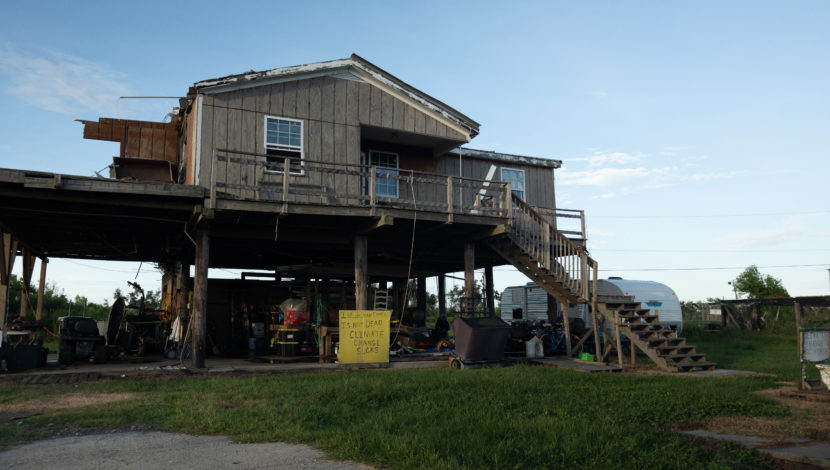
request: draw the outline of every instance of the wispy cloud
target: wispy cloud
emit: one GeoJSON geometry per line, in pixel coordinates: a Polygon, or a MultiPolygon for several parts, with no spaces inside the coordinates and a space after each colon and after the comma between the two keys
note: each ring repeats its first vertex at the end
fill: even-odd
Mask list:
{"type": "Polygon", "coordinates": [[[772,246],[791,245],[803,238],[808,231],[804,225],[803,219],[797,218],[792,218],[773,228],[748,232],[743,232],[728,234],[716,240],[716,243],[727,249],[741,249],[768,248],[772,246]]]}
{"type": "Polygon", "coordinates": [[[599,167],[611,164],[623,164],[641,161],[643,158],[643,154],[631,154],[620,152],[598,152],[598,151],[589,156],[570,159],[568,161],[584,161],[588,163],[588,167],[599,167]]]}
{"type": "Polygon", "coordinates": [[[730,178],[745,173],[742,171],[730,171],[728,172],[722,172],[700,173],[689,175],[685,178],[691,181],[708,181],[720,179],[730,178]]]}
{"type": "Polygon", "coordinates": [[[562,185],[570,185],[589,186],[609,188],[626,188],[634,185],[646,188],[657,188],[671,185],[676,179],[677,168],[671,167],[650,169],[642,167],[636,168],[599,168],[580,171],[573,171],[563,168],[559,173],[559,180],[562,185]]]}
{"type": "Polygon", "coordinates": [[[110,114],[115,111],[118,97],[129,94],[129,87],[124,83],[125,75],[111,69],[108,65],[91,61],[67,54],[52,52],[37,56],[13,50],[8,47],[0,49],[0,73],[7,75],[11,86],[7,91],[42,109],[70,115],[88,111],[92,111],[100,115],[110,114]]]}

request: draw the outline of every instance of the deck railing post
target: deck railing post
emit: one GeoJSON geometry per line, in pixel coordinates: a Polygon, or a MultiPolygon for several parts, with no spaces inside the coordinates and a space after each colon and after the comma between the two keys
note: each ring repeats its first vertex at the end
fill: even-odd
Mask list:
{"type": "Polygon", "coordinates": [[[453,177],[448,175],[447,180],[447,223],[453,223],[453,214],[454,210],[453,203],[453,177]]]}
{"type": "Polygon", "coordinates": [[[512,221],[513,216],[512,215],[512,192],[510,187],[510,183],[505,183],[505,205],[507,212],[507,218],[512,221]]]}
{"type": "Polygon", "coordinates": [[[376,194],[377,172],[377,166],[370,166],[370,179],[369,196],[370,200],[371,214],[374,215],[374,210],[376,203],[376,194]]]}
{"type": "Polygon", "coordinates": [[[283,202],[282,213],[287,213],[287,206],[289,190],[289,179],[291,159],[290,157],[286,157],[284,160],[283,174],[282,189],[282,198],[283,202]]]}
{"type": "Polygon", "coordinates": [[[208,207],[212,208],[216,208],[216,184],[215,163],[218,157],[217,152],[213,151],[213,156],[210,167],[210,201],[208,207]]]}

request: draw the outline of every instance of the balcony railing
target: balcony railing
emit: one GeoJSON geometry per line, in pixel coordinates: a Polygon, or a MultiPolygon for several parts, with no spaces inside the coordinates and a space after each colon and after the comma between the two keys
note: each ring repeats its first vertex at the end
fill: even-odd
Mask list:
{"type": "Polygon", "coordinates": [[[405,169],[392,169],[366,165],[326,162],[286,156],[276,156],[230,150],[216,150],[210,168],[210,203],[214,208],[218,199],[248,200],[281,203],[284,208],[289,204],[369,208],[371,213],[378,208],[387,208],[444,213],[450,223],[455,215],[476,215],[490,217],[509,218],[512,210],[510,184],[465,177],[440,175],[405,169]]]}

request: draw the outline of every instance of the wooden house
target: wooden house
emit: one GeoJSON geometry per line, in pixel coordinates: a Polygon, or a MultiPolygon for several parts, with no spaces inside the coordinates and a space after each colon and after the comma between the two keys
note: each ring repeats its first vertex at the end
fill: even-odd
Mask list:
{"type": "Polygon", "coordinates": [[[12,238],[28,247],[28,256],[142,260],[159,263],[173,274],[169,291],[179,293],[175,304],[185,310],[188,266],[195,265],[193,284],[194,341],[196,365],[204,365],[208,267],[267,270],[279,278],[307,279],[353,286],[353,305],[359,309],[371,308],[370,283],[381,289],[391,283],[399,316],[408,279],[418,279],[418,304],[425,305],[425,277],[439,276],[439,298],[443,299],[444,274],[465,271],[465,290],[472,298],[474,269],[485,268],[488,311],[493,311],[492,267],[513,264],[561,302],[588,302],[588,284],[597,267],[586,253],[582,211],[562,211],[555,204],[554,173],[561,161],[467,148],[467,144],[479,133],[479,124],[454,108],[418,90],[355,54],[346,59],[234,75],[196,82],[181,100],[170,124],[110,119],[83,121],[85,138],[121,142],[110,179],[7,171],[0,175],[0,192],[10,207],[0,217],[10,236],[3,248],[8,251],[12,238]],[[45,200],[60,205],[49,222],[32,221],[31,213],[45,200]],[[560,217],[582,219],[581,229],[569,232],[556,229],[560,217]],[[144,216],[129,232],[112,219],[144,216]],[[54,232],[55,222],[66,224],[60,233],[54,232]]]}

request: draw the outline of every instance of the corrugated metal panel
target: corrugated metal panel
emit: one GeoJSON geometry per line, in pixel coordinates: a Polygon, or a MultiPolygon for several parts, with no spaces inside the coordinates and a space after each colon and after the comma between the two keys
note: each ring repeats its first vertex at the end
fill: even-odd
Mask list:
{"type": "Polygon", "coordinates": [[[524,286],[513,286],[506,288],[502,295],[501,302],[501,316],[504,321],[509,322],[524,320],[529,320],[534,321],[547,319],[547,293],[534,283],[529,283],[524,286]],[[514,318],[514,310],[520,309],[521,318],[514,318]]]}

